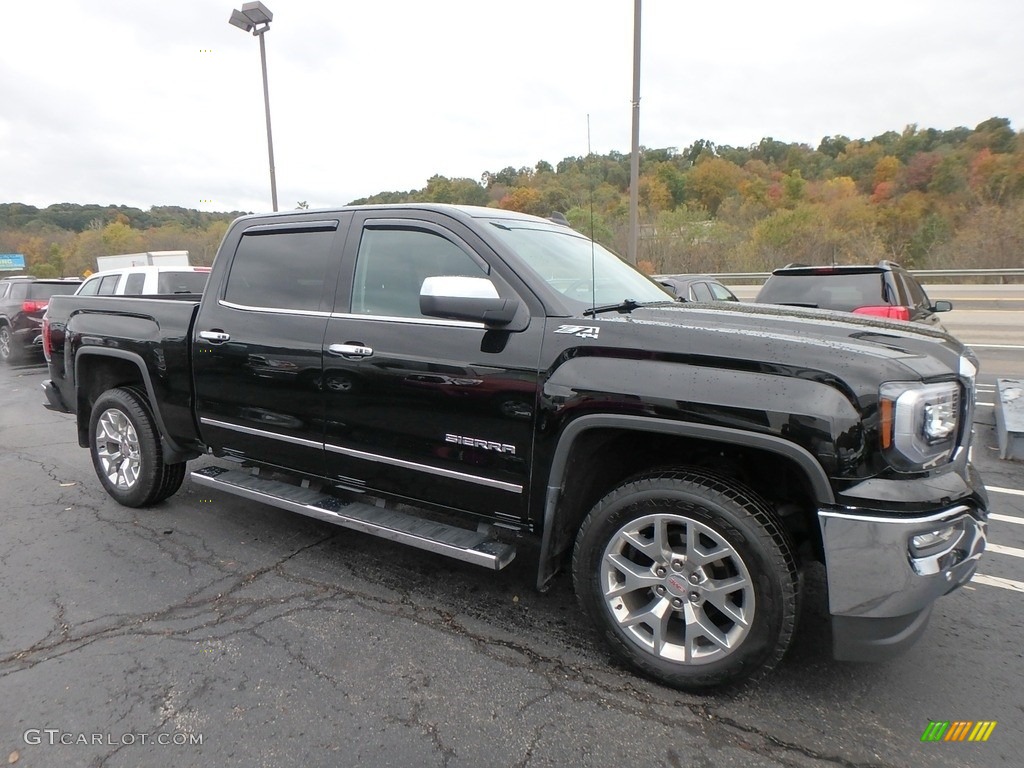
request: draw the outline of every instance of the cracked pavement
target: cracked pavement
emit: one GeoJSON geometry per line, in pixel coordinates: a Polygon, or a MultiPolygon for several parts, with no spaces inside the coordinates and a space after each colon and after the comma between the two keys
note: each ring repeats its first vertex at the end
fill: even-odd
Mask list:
{"type": "Polygon", "coordinates": [[[511,567],[497,574],[195,486],[189,480],[172,499],[146,511],[120,507],[101,490],[86,450],[77,447],[73,418],[42,408],[43,366],[0,368],[0,498],[0,576],[3,586],[0,654],[0,755],[20,766],[308,766],[724,766],[805,768],[1003,765],[1024,752],[1020,611],[1006,618],[1007,595],[963,590],[940,601],[925,637],[906,658],[874,666],[832,662],[820,570],[807,573],[808,593],[795,645],[775,674],[758,684],[707,697],[681,694],[638,677],[614,663],[578,610],[565,574],[543,595],[533,590],[533,560],[527,544],[511,567]],[[999,719],[992,741],[982,745],[922,745],[919,738],[929,719],[999,719]],[[141,734],[201,737],[201,744],[139,744],[141,734]],[[26,743],[25,733],[56,729],[57,742],[26,743]],[[102,743],[59,743],[91,737],[102,734],[102,743]]]}

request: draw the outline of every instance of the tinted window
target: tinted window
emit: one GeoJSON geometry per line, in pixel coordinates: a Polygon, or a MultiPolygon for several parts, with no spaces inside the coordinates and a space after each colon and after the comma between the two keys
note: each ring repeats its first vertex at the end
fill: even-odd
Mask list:
{"type": "Polygon", "coordinates": [[[419,306],[419,292],[424,279],[433,276],[485,276],[483,270],[465,251],[447,239],[431,232],[409,229],[367,229],[363,232],[357,258],[355,283],[353,287],[352,313],[400,317],[422,317],[419,306]]]}
{"type": "Polygon", "coordinates": [[[90,278],[83,283],[80,290],[77,292],[81,295],[95,295],[98,289],[100,281],[100,278],[90,278]]]}
{"type": "Polygon", "coordinates": [[[29,283],[16,283],[12,284],[10,298],[16,300],[21,300],[27,298],[29,283]]]}
{"type": "Polygon", "coordinates": [[[706,283],[700,282],[691,283],[690,290],[694,301],[703,302],[707,302],[712,300],[712,295],[706,283]]]}
{"type": "Polygon", "coordinates": [[[910,306],[925,307],[930,306],[930,302],[923,289],[912,275],[900,273],[895,273],[903,280],[904,288],[908,297],[910,306]]]}
{"type": "Polygon", "coordinates": [[[189,271],[176,272],[160,272],[158,277],[157,292],[161,294],[202,294],[210,273],[204,272],[189,271]]]}
{"type": "Polygon", "coordinates": [[[10,283],[2,283],[0,286],[0,299],[5,298],[10,289],[10,283]]]}
{"type": "Polygon", "coordinates": [[[328,231],[299,232],[291,231],[247,234],[242,237],[230,269],[224,297],[228,302],[251,307],[313,311],[319,308],[335,232],[328,231]]]}
{"type": "Polygon", "coordinates": [[[759,292],[756,300],[760,303],[789,304],[847,311],[866,306],[877,306],[889,303],[883,296],[884,281],[880,272],[846,274],[842,273],[798,275],[772,275],[759,292]]]}
{"type": "Polygon", "coordinates": [[[66,295],[74,293],[80,284],[76,282],[58,283],[48,283],[39,282],[24,285],[26,291],[23,297],[36,300],[49,298],[54,295],[66,295]]]}
{"type": "Polygon", "coordinates": [[[145,273],[131,273],[127,275],[124,292],[127,295],[137,295],[142,294],[145,284],[145,273]]]}
{"type": "Polygon", "coordinates": [[[113,275],[108,275],[101,278],[97,293],[99,295],[114,295],[116,290],[117,284],[121,276],[118,273],[113,275]]]}
{"type": "Polygon", "coordinates": [[[709,283],[708,285],[715,300],[738,301],[736,297],[729,289],[722,285],[717,283],[709,283]]]}

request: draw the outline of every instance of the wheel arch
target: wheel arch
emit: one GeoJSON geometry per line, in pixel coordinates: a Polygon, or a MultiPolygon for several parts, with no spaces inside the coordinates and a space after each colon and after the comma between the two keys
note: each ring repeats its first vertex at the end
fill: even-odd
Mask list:
{"type": "Polygon", "coordinates": [[[197,453],[182,448],[169,436],[161,413],[150,373],[140,355],[127,350],[106,348],[81,348],[75,356],[75,388],[77,400],[77,427],[79,446],[88,447],[90,419],[93,405],[99,396],[108,390],[120,387],[134,387],[143,389],[159,433],[164,460],[168,464],[177,463],[195,457],[197,453]]]}
{"type": "Polygon", "coordinates": [[[536,585],[543,591],[558,570],[560,558],[572,545],[576,532],[591,507],[608,492],[637,472],[656,467],[705,462],[719,454],[730,453],[728,461],[735,462],[750,456],[761,457],[763,471],[769,468],[783,472],[798,484],[803,516],[797,523],[805,528],[815,550],[820,550],[820,533],[809,508],[834,503],[835,498],[828,476],[815,457],[803,447],[780,437],[724,427],[626,415],[596,414],[578,417],[562,431],[554,451],[544,497],[541,541],[536,585]]]}

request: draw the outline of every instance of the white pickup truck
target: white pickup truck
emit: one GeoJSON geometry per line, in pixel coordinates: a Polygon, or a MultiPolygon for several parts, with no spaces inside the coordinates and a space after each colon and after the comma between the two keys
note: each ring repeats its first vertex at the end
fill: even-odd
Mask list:
{"type": "Polygon", "coordinates": [[[182,294],[202,294],[210,272],[210,267],[174,266],[139,266],[100,271],[95,273],[85,280],[76,292],[77,295],[159,295],[182,294]]]}

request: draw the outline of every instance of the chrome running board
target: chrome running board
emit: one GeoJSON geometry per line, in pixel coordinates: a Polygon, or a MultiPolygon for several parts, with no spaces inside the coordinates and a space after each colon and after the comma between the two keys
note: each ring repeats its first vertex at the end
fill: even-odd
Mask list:
{"type": "Polygon", "coordinates": [[[360,502],[348,502],[313,488],[299,486],[258,476],[244,470],[212,466],[190,472],[190,478],[194,483],[348,528],[495,570],[501,570],[515,558],[515,547],[492,539],[487,534],[360,502]]]}

